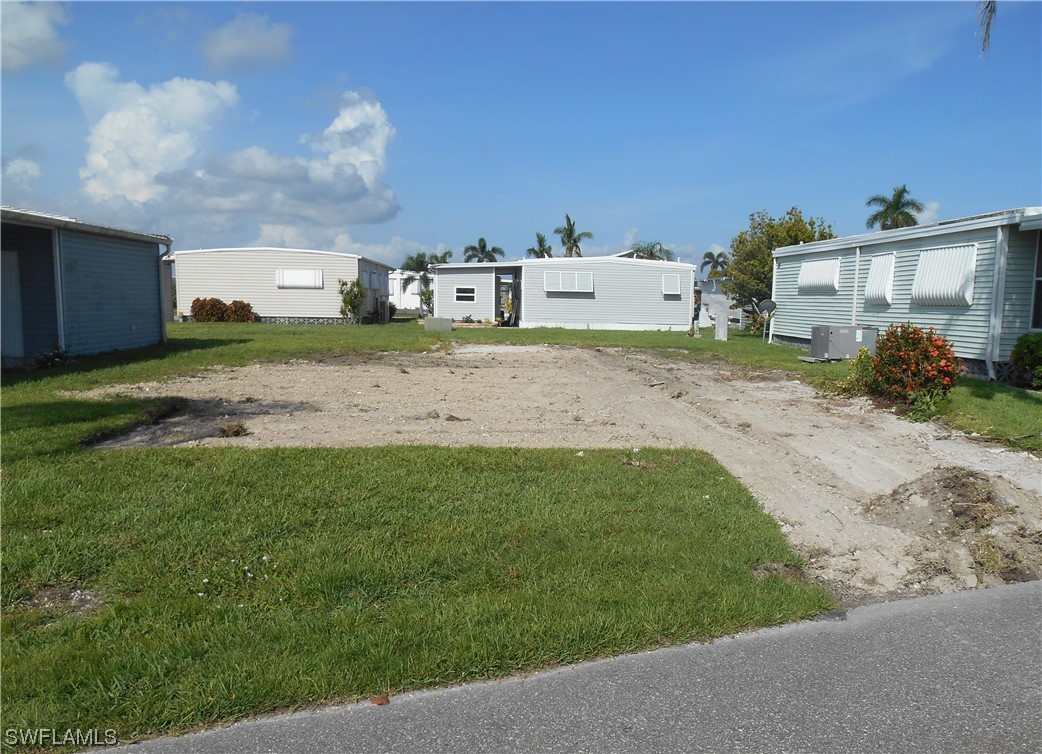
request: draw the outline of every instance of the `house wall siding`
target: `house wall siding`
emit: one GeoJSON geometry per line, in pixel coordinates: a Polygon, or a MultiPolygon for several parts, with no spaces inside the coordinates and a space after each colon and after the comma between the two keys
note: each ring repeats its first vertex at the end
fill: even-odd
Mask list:
{"type": "Polygon", "coordinates": [[[851,324],[856,324],[883,330],[891,324],[909,321],[921,327],[931,327],[953,342],[955,353],[962,358],[986,359],[991,311],[997,229],[993,226],[928,237],[862,245],[856,293],[853,288],[856,247],[820,252],[810,251],[777,258],[778,274],[775,284],[775,297],[778,304],[773,331],[776,335],[809,340],[811,326],[818,325],[851,324]],[[920,252],[927,249],[976,243],[976,256],[972,306],[923,306],[912,303],[911,296],[920,252]],[[796,283],[801,259],[830,256],[842,257],[840,295],[832,302],[822,299],[819,294],[799,294],[796,283]],[[889,306],[865,305],[864,296],[872,256],[888,252],[895,253],[893,300],[889,306]]]}
{"type": "Polygon", "coordinates": [[[1005,288],[1002,305],[1002,328],[998,359],[1007,362],[1019,336],[1030,329],[1031,323],[1032,299],[1034,287],[1036,250],[1040,235],[1040,231],[1020,231],[1012,228],[1010,235],[1006,268],[1005,288]]]}
{"type": "Polygon", "coordinates": [[[24,359],[33,359],[54,350],[59,336],[53,250],[54,235],[52,230],[19,225],[12,223],[3,223],[0,235],[4,249],[17,251],[18,256],[23,332],[24,359]]]}
{"type": "Polygon", "coordinates": [[[447,268],[437,271],[434,284],[434,316],[458,319],[470,316],[476,321],[496,318],[495,268],[490,265],[486,267],[477,264],[472,268],[447,268]],[[455,300],[455,291],[457,287],[475,288],[475,302],[459,302],[455,300]]]}
{"type": "Polygon", "coordinates": [[[607,258],[574,263],[560,262],[527,264],[522,270],[522,292],[521,327],[557,325],[596,328],[603,325],[630,326],[637,328],[686,329],[691,326],[692,291],[694,283],[693,268],[685,265],[667,265],[624,259],[607,258]],[[557,293],[544,291],[544,271],[593,273],[593,293],[557,293]],[[663,275],[680,275],[680,295],[663,295],[663,275]]]}
{"type": "MultiPolygon", "coordinates": [[[[359,276],[359,257],[295,250],[269,249],[223,249],[219,250],[176,254],[177,310],[180,315],[189,317],[193,299],[217,297],[228,303],[234,300],[242,300],[250,303],[255,313],[262,317],[340,317],[339,279],[354,280],[359,276]],[[322,269],[323,287],[319,289],[279,289],[276,284],[276,272],[280,269],[322,269]]],[[[372,304],[371,294],[365,312],[372,304]]]]}
{"type": "Polygon", "coordinates": [[[162,341],[164,335],[160,288],[159,245],[60,230],[61,279],[66,336],[66,349],[72,354],[88,354],[146,346],[162,341]]]}

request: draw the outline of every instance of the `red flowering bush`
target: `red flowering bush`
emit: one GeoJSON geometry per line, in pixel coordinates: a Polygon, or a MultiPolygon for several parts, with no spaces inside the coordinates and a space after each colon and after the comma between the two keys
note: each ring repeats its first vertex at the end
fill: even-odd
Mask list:
{"type": "Polygon", "coordinates": [[[877,342],[876,355],[872,362],[875,392],[890,398],[897,402],[914,404],[929,397],[931,403],[945,396],[958,379],[960,372],[959,362],[948,340],[936,334],[932,328],[925,330],[909,323],[903,323],[890,326],[877,342]]]}
{"type": "Polygon", "coordinates": [[[196,298],[191,305],[191,313],[192,317],[195,322],[216,322],[225,321],[227,309],[227,305],[219,298],[196,298]]]}
{"type": "Polygon", "coordinates": [[[240,300],[235,300],[226,306],[225,317],[225,321],[232,322],[252,322],[256,321],[256,316],[250,303],[240,300]]]}

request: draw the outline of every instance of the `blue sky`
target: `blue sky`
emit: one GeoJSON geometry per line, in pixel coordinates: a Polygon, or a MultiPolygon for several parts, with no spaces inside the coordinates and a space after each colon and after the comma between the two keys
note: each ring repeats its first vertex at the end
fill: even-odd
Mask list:
{"type": "Polygon", "coordinates": [[[342,250],[398,264],[410,253],[454,249],[454,262],[480,235],[518,259],[542,231],[551,241],[566,212],[595,238],[582,246],[586,255],[619,252],[638,240],[659,240],[689,262],[727,246],[756,210],[782,216],[791,206],[832,223],[838,236],[864,232],[868,197],[904,183],[926,207],[924,223],[1042,203],[1042,3],[1000,0],[989,54],[980,55],[975,2],[363,3],[2,3],[2,203],[173,236],[175,248],[263,245],[342,250]]]}

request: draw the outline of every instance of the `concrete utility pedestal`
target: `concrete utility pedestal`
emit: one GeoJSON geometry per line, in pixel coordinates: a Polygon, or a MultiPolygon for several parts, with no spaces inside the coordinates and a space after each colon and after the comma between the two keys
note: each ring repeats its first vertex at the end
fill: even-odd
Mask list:
{"type": "Polygon", "coordinates": [[[715,324],[715,339],[724,341],[728,340],[728,326],[727,317],[718,315],[715,324]]]}
{"type": "Polygon", "coordinates": [[[451,318],[443,317],[429,317],[424,320],[426,332],[450,332],[452,329],[452,322],[451,318]]]}

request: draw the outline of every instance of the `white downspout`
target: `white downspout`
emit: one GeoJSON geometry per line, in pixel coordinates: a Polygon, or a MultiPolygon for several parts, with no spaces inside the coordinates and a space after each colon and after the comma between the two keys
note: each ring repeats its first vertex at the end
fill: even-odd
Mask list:
{"type": "Polygon", "coordinates": [[[860,266],[861,250],[860,246],[855,248],[855,264],[854,285],[852,295],[851,326],[856,326],[857,322],[857,316],[860,266]]]}
{"type": "MultiPolygon", "coordinates": [[[[776,294],[776,288],[780,263],[778,259],[774,257],[773,264],[771,294],[771,300],[777,303],[776,294]]],[[[773,333],[777,308],[775,312],[771,313],[768,326],[768,344],[773,344],[773,333]]]]}
{"type": "Polygon", "coordinates": [[[1009,226],[1000,226],[996,229],[995,252],[995,259],[993,267],[993,284],[986,363],[989,379],[996,380],[997,376],[995,362],[999,359],[1002,330],[1002,311],[1005,287],[1006,267],[1008,254],[1009,226]]]}

